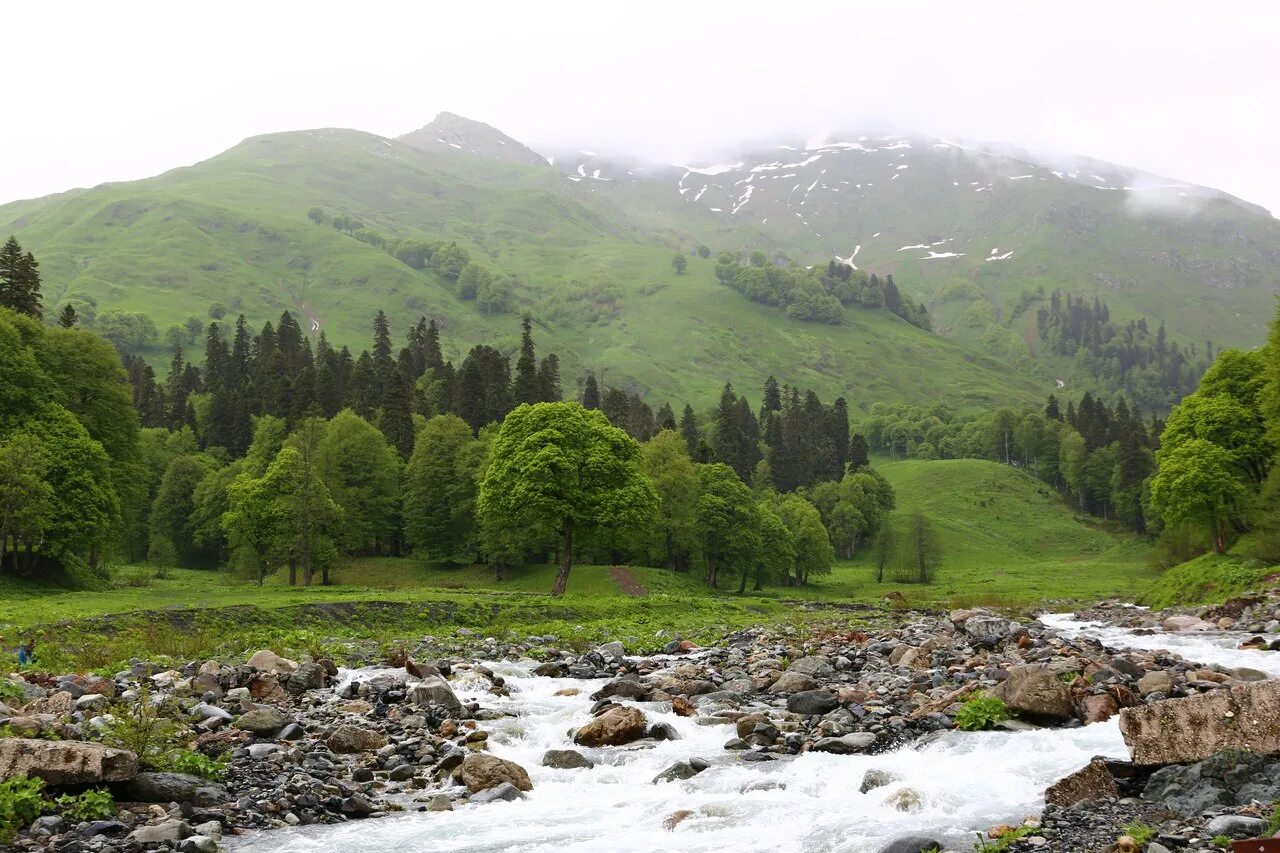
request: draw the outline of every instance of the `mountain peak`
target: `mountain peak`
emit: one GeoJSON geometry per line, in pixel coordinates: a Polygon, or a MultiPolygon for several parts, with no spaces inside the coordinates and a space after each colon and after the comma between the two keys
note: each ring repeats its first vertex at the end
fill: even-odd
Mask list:
{"type": "Polygon", "coordinates": [[[546,159],[523,144],[490,125],[448,112],[440,112],[428,125],[398,137],[399,141],[424,150],[441,150],[460,151],[500,161],[530,165],[546,165],[546,159]]]}

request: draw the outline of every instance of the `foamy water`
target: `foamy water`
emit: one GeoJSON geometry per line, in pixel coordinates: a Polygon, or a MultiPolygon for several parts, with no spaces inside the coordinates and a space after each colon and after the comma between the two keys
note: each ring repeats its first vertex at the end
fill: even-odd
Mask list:
{"type": "MultiPolygon", "coordinates": [[[[940,739],[874,756],[844,756],[814,752],[766,763],[748,763],[722,747],[735,731],[728,725],[699,725],[697,719],[676,716],[657,703],[637,703],[653,722],[669,722],[682,737],[646,748],[579,749],[597,764],[589,770],[556,770],[540,766],[547,749],[574,748],[569,732],[590,720],[590,695],[602,682],[531,677],[530,665],[499,663],[489,666],[508,681],[511,697],[488,695],[481,680],[464,679],[454,684],[461,697],[517,716],[483,723],[492,753],[526,767],[534,786],[524,801],[459,806],[453,812],[411,813],[332,826],[269,831],[233,844],[236,853],[385,853],[542,853],[768,851],[783,853],[872,853],[892,839],[909,834],[929,835],[957,849],[969,849],[977,832],[1039,812],[1045,787],[1099,756],[1128,758],[1115,720],[1080,728],[1023,732],[946,733],[940,739]],[[687,781],[652,784],[652,778],[675,762],[695,756],[711,762],[711,768],[687,781]],[[892,784],[859,794],[864,773],[875,768],[894,777],[892,784]],[[920,800],[918,811],[900,812],[891,801],[908,788],[920,800]],[[664,820],[681,809],[693,812],[671,832],[663,827],[664,820]],[[557,690],[579,688],[577,696],[555,696],[557,690]]],[[[1115,648],[1168,649],[1198,663],[1253,667],[1280,676],[1280,653],[1237,651],[1242,634],[1157,634],[1148,636],[1059,613],[1040,620],[1067,636],[1090,635],[1115,648]]],[[[369,670],[345,676],[365,679],[369,670]]]]}

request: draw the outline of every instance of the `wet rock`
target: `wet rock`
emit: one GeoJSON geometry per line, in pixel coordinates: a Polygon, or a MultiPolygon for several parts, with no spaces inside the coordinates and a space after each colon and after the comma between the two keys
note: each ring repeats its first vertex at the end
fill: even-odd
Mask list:
{"type": "Polygon", "coordinates": [[[675,830],[678,825],[686,819],[694,814],[693,810],[683,809],[672,813],[663,822],[664,829],[670,832],[675,830]]]}
{"type": "Polygon", "coordinates": [[[1158,803],[1168,809],[1192,816],[1221,806],[1246,805],[1252,802],[1272,802],[1280,799],[1280,756],[1271,756],[1228,750],[1196,763],[1163,767],[1151,775],[1142,791],[1143,800],[1158,803]]]}
{"type": "Polygon", "coordinates": [[[1174,615],[1165,619],[1162,624],[1163,630],[1171,632],[1212,631],[1216,626],[1197,617],[1186,615],[1174,615]]]}
{"type": "Polygon", "coordinates": [[[379,749],[387,744],[386,738],[381,732],[352,725],[341,725],[326,740],[326,744],[332,752],[340,754],[351,754],[379,749]]]}
{"type": "Polygon", "coordinates": [[[647,719],[639,709],[615,705],[607,708],[598,716],[578,730],[574,736],[574,742],[588,747],[613,746],[626,744],[644,737],[647,726],[647,719]]]}
{"type": "Polygon", "coordinates": [[[625,652],[625,648],[622,642],[618,641],[612,641],[600,645],[596,650],[597,653],[606,658],[614,658],[622,656],[625,652]]]}
{"type": "Polygon", "coordinates": [[[681,696],[677,696],[672,699],[672,710],[677,716],[686,717],[697,716],[697,710],[693,703],[681,696]]]}
{"type": "Polygon", "coordinates": [[[692,758],[686,761],[677,762],[660,773],[652,780],[654,784],[689,779],[695,776],[709,768],[709,763],[699,758],[692,758]]]}
{"type": "Polygon", "coordinates": [[[218,849],[217,841],[213,838],[203,835],[193,835],[177,843],[175,850],[179,853],[217,853],[218,849]]]}
{"type": "Polygon", "coordinates": [[[324,686],[325,670],[319,664],[312,662],[303,662],[290,675],[286,684],[287,691],[296,696],[312,690],[317,690],[324,686]]]}
{"type": "Polygon", "coordinates": [[[943,849],[943,844],[929,837],[912,835],[899,838],[880,848],[878,853],[925,853],[943,849]]]}
{"type": "Polygon", "coordinates": [[[133,778],[138,773],[138,759],[134,753],[124,750],[108,748],[99,744],[74,741],[54,741],[20,738],[0,738],[0,780],[22,775],[41,778],[51,785],[91,785],[109,782],[122,782],[133,778]]]}
{"type": "Polygon", "coordinates": [[[1045,793],[1046,802],[1061,806],[1073,806],[1081,801],[1111,798],[1118,798],[1121,794],[1116,781],[1104,761],[1095,759],[1083,768],[1067,776],[1050,786],[1045,793]]]}
{"type": "Polygon", "coordinates": [[[649,726],[646,736],[654,740],[662,741],[665,740],[677,740],[681,739],[679,734],[671,724],[664,722],[659,722],[649,726]]]}
{"type": "Polygon", "coordinates": [[[428,802],[427,811],[432,812],[449,811],[453,811],[453,806],[452,801],[448,795],[443,793],[434,795],[428,802]]]}
{"type": "Polygon", "coordinates": [[[837,737],[827,737],[819,739],[812,747],[813,751],[841,754],[855,754],[860,753],[875,745],[877,738],[875,734],[867,732],[856,732],[837,737]]]}
{"type": "Polygon", "coordinates": [[[462,712],[462,704],[446,680],[438,676],[428,676],[410,689],[408,694],[410,702],[419,707],[438,706],[455,715],[462,712]]]}
{"type": "Polygon", "coordinates": [[[1119,712],[1119,708],[1115,699],[1107,694],[1085,696],[1080,705],[1080,719],[1087,724],[1103,722],[1119,712]]]}
{"type": "Polygon", "coordinates": [[[534,668],[532,672],[535,676],[550,677],[563,677],[565,673],[564,667],[560,664],[556,662],[543,662],[534,668]]]}
{"type": "Polygon", "coordinates": [[[895,781],[896,777],[884,771],[876,769],[872,769],[865,772],[859,791],[864,794],[874,789],[888,785],[895,781]]]}
{"type": "Polygon", "coordinates": [[[1229,748],[1251,752],[1270,753],[1280,752],[1280,691],[1280,681],[1266,681],[1239,685],[1187,698],[1169,700],[1124,709],[1120,716],[1120,730],[1136,764],[1150,765],[1196,762],[1229,748]]]}
{"type": "Polygon", "coordinates": [[[467,756],[455,772],[455,777],[473,793],[497,787],[503,783],[509,783],[521,791],[532,791],[532,784],[526,771],[519,764],[482,753],[474,753],[467,756]]]}
{"type": "Polygon", "coordinates": [[[645,699],[650,694],[650,689],[639,681],[635,675],[629,675],[607,683],[590,696],[592,700],[617,697],[635,700],[645,699]]]}
{"type": "Polygon", "coordinates": [[[993,694],[1004,701],[1009,708],[1019,715],[1038,720],[1065,720],[1073,716],[1074,709],[1069,692],[1056,675],[1045,666],[1026,665],[1010,668],[1009,677],[994,690],[993,694]]]}
{"type": "Polygon", "coordinates": [[[545,752],[541,762],[543,766],[559,769],[589,769],[595,766],[593,762],[575,750],[562,749],[564,750],[549,750],[545,752]]]}
{"type": "Polygon", "coordinates": [[[480,804],[498,801],[512,801],[525,798],[521,790],[509,782],[503,782],[496,786],[474,793],[470,798],[470,802],[480,804]]]}
{"type": "Polygon", "coordinates": [[[787,710],[800,715],[807,716],[824,714],[838,707],[838,701],[833,693],[826,690],[814,689],[792,694],[787,701],[787,710]]]}
{"type": "Polygon", "coordinates": [[[886,798],[885,804],[900,812],[913,813],[919,812],[923,807],[922,800],[918,792],[911,788],[903,787],[886,798]]]}
{"type": "Polygon", "coordinates": [[[377,807],[364,796],[357,793],[346,798],[341,801],[340,810],[343,814],[357,818],[367,817],[377,811],[377,807]]]}

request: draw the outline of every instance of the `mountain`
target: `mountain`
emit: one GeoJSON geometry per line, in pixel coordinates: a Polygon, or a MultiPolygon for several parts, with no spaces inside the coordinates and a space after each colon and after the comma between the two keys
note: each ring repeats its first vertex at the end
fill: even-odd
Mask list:
{"type": "MultiPolygon", "coordinates": [[[[325,129],[256,136],[209,160],[142,181],[113,184],[0,206],[0,233],[12,232],[41,259],[49,308],[70,301],[101,326],[120,321],[111,312],[146,313],[160,329],[216,314],[244,312],[255,326],[290,309],[336,343],[365,348],[373,313],[386,309],[398,336],[422,313],[439,319],[452,358],[481,341],[516,348],[520,312],[533,315],[539,348],[561,354],[567,386],[587,368],[604,372],[606,381],[664,400],[707,406],[727,379],[754,399],[767,374],[865,409],[878,400],[975,406],[1039,400],[1064,377],[1071,391],[1102,386],[1067,357],[1045,351],[1036,335],[1035,314],[1053,289],[1106,298],[1114,316],[1164,319],[1175,341],[1249,346],[1262,341],[1280,268],[1280,228],[1266,212],[1225,195],[1094,162],[1073,169],[917,137],[820,141],[747,152],[723,165],[668,166],[582,152],[538,153],[489,126],[444,112],[425,127],[394,140],[352,130],[325,129]],[[839,325],[801,322],[718,283],[716,256],[755,251],[776,262],[824,266],[835,257],[882,276],[892,272],[902,293],[929,306],[938,335],[917,329],[882,309],[848,307],[839,325]],[[412,263],[399,246],[454,242],[511,292],[505,301],[465,299],[454,272],[412,263]],[[690,254],[685,274],[672,270],[676,250],[690,254]]],[[[159,341],[147,351],[157,364],[167,357],[159,341]]]]}
{"type": "Polygon", "coordinates": [[[417,130],[397,137],[398,141],[426,151],[442,151],[450,149],[504,162],[538,166],[546,166],[547,160],[526,146],[489,125],[447,112],[442,112],[429,124],[417,130]]]}

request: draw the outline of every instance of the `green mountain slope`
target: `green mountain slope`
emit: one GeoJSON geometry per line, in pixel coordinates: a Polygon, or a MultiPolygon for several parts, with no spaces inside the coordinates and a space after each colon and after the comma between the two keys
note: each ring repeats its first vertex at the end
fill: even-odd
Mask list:
{"type": "MultiPolygon", "coordinates": [[[[992,462],[969,460],[905,461],[882,464],[877,468],[893,485],[897,500],[894,522],[903,532],[916,512],[926,515],[937,534],[944,560],[931,595],[970,597],[980,601],[985,592],[1021,602],[1055,599],[1083,599],[1132,594],[1148,587],[1153,576],[1145,561],[1149,546],[1073,510],[1042,482],[1011,467],[992,462]]],[[[856,579],[865,582],[865,573],[875,570],[869,554],[857,560],[864,573],[856,579]]],[[[914,595],[914,586],[900,585],[907,595],[914,595]]]]}
{"type": "MultiPolygon", "coordinates": [[[[452,357],[479,341],[496,341],[514,349],[518,328],[517,314],[485,315],[435,272],[415,270],[373,246],[307,218],[312,206],[353,217],[388,238],[456,241],[495,273],[515,276],[516,311],[529,310],[539,325],[539,346],[561,353],[568,386],[584,367],[604,370],[608,382],[647,391],[652,399],[707,405],[725,379],[754,396],[768,373],[827,395],[845,394],[854,408],[879,400],[948,401],[961,405],[1033,400],[1043,395],[1044,382],[1011,373],[997,361],[909,326],[883,311],[852,311],[842,327],[800,324],[716,284],[710,260],[695,259],[681,277],[670,268],[673,240],[615,202],[541,164],[511,163],[439,145],[428,150],[356,131],[318,130],[256,137],[210,160],[143,181],[111,185],[0,207],[0,232],[12,232],[41,258],[49,307],[71,298],[93,298],[99,314],[111,308],[148,313],[161,328],[193,316],[206,320],[210,303],[220,302],[260,323],[286,309],[300,313],[312,329],[357,349],[367,346],[371,316],[386,309],[398,335],[421,313],[440,319],[452,357]]],[[[711,211],[679,204],[667,223],[672,233],[715,232],[721,228],[711,211]]]]}

